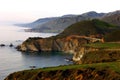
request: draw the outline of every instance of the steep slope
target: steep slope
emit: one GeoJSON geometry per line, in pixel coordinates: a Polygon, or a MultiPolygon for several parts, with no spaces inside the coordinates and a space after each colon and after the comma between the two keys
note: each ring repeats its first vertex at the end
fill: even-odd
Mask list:
{"type": "Polygon", "coordinates": [[[105,34],[110,32],[116,29],[117,29],[117,27],[113,25],[107,23],[103,21],[96,19],[92,19],[94,20],[86,20],[73,24],[67,28],[61,33],[58,35],[57,36],[57,37],[61,37],[66,36],[64,37],[71,35],[77,35],[90,36],[94,35],[94,37],[97,37],[97,35],[105,35],[105,34]]]}
{"type": "Polygon", "coordinates": [[[103,16],[101,20],[102,20],[115,25],[120,26],[120,11],[119,10],[117,11],[111,12],[106,14],[106,15],[103,16]]]}

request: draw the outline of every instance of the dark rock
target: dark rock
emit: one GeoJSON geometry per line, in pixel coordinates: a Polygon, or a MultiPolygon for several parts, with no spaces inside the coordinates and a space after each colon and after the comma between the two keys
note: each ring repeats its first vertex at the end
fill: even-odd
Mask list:
{"type": "Polygon", "coordinates": [[[0,47],[4,47],[6,45],[4,44],[0,44],[0,47]]]}
{"type": "Polygon", "coordinates": [[[28,66],[33,69],[37,67],[35,66],[28,66]]]}
{"type": "Polygon", "coordinates": [[[14,45],[12,43],[8,46],[10,47],[13,47],[14,45]]]}

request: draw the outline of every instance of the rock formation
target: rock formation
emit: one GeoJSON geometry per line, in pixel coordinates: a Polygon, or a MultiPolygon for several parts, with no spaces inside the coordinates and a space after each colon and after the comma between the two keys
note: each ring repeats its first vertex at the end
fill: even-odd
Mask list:
{"type": "Polygon", "coordinates": [[[24,43],[18,46],[17,49],[24,52],[25,50],[25,52],[29,52],[44,51],[61,51],[70,53],[74,53],[76,50],[77,49],[81,47],[83,43],[84,44],[88,42],[89,41],[84,38],[75,38],[67,36],[69,37],[66,38],[60,38],[62,39],[58,38],[59,39],[51,38],[31,38],[27,39],[24,43]]]}

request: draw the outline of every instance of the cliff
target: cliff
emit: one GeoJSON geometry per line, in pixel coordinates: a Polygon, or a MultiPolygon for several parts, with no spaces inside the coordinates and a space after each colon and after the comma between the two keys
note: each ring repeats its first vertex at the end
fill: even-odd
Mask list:
{"type": "MultiPolygon", "coordinates": [[[[77,64],[91,63],[108,62],[116,61],[120,60],[120,43],[98,43],[100,44],[91,42],[89,40],[90,38],[92,42],[92,38],[95,42],[94,38],[95,40],[95,38],[86,37],[82,36],[77,36],[73,35],[75,36],[71,36],[64,38],[60,39],[48,38],[49,39],[45,38],[30,38],[26,40],[23,44],[17,47],[18,49],[19,50],[25,52],[23,51],[27,52],[31,52],[46,51],[62,51],[64,52],[73,54],[73,56],[72,60],[77,64]],[[90,44],[87,44],[88,43],[90,44]],[[85,45],[86,44],[88,45],[85,45]]],[[[97,43],[99,41],[102,41],[102,39],[97,39],[97,43]]]]}
{"type": "Polygon", "coordinates": [[[27,40],[17,47],[17,49],[24,52],[24,51],[28,52],[32,52],[45,51],[61,51],[69,53],[73,53],[78,49],[82,47],[82,45],[87,43],[89,41],[84,38],[77,38],[69,36],[65,38],[57,38],[57,39],[53,37],[54,38],[31,38],[27,39],[27,40]]]}
{"type": "MultiPolygon", "coordinates": [[[[96,19],[92,20],[88,20],[79,22],[72,25],[67,28],[61,33],[56,36],[51,37],[47,38],[30,38],[25,41],[20,45],[16,48],[20,51],[27,52],[33,52],[50,51],[62,51],[68,53],[72,53],[74,55],[73,58],[74,61],[78,61],[82,64],[81,59],[86,52],[90,52],[88,51],[92,48],[90,48],[87,50],[85,46],[84,48],[84,44],[99,42],[104,42],[104,36],[106,36],[114,31],[118,30],[118,27],[107,23],[96,19]]],[[[91,51],[94,50],[93,48],[91,51]]],[[[120,41],[120,39],[117,40],[120,41]]]]}

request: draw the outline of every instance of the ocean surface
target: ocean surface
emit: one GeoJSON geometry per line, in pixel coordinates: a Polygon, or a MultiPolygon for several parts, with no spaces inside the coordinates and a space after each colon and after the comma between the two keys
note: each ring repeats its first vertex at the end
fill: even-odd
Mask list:
{"type": "Polygon", "coordinates": [[[55,33],[40,33],[28,32],[24,32],[23,27],[11,26],[5,26],[1,25],[0,28],[0,44],[5,44],[6,46],[4,47],[0,47],[0,80],[4,80],[5,77],[9,75],[9,74],[14,72],[23,70],[28,69],[30,69],[30,66],[36,66],[36,68],[48,67],[52,66],[56,66],[63,65],[72,64],[72,62],[67,62],[66,63],[65,58],[71,58],[72,56],[72,55],[60,52],[56,52],[52,53],[50,52],[38,53],[24,53],[20,52],[15,49],[16,46],[20,44],[29,37],[47,37],[52,36],[57,34],[55,33]],[[14,47],[10,47],[8,46],[12,43],[14,46],[14,47]]]}

